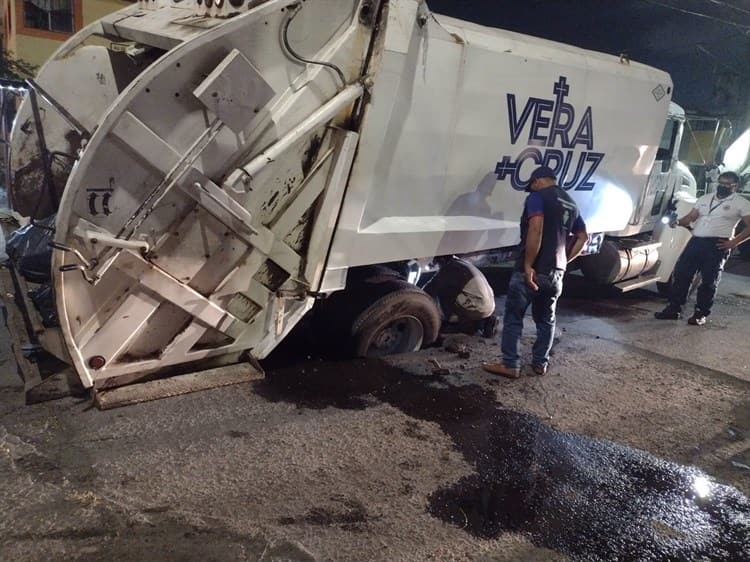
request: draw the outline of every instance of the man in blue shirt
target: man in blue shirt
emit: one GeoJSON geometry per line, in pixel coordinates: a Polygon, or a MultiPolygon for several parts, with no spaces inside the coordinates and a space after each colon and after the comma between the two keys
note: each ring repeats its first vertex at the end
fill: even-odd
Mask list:
{"type": "Polygon", "coordinates": [[[511,378],[518,378],[521,374],[519,347],[525,313],[530,304],[537,331],[537,335],[532,352],[532,372],[538,375],[546,374],[554,334],[556,305],[563,288],[563,276],[568,263],[580,254],[587,239],[586,227],[572,198],[557,185],[555,174],[550,168],[543,166],[534,170],[527,188],[531,193],[526,199],[520,225],[521,231],[520,254],[510,281],[505,308],[502,338],[502,363],[487,364],[482,367],[488,372],[511,378]]]}

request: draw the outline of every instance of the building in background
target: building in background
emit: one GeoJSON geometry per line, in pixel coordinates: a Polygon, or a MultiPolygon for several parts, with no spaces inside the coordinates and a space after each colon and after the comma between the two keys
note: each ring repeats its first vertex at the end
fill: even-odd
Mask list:
{"type": "Polygon", "coordinates": [[[42,65],[68,37],[102,16],[133,3],[129,0],[1,0],[3,19],[3,47],[17,58],[22,59],[34,65],[42,65]]]}

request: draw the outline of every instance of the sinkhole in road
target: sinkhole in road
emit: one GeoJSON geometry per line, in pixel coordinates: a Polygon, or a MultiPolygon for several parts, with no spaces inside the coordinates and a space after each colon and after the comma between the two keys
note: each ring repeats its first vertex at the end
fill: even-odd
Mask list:
{"type": "Polygon", "coordinates": [[[437,423],[470,465],[475,466],[475,473],[430,494],[424,501],[430,514],[473,535],[489,539],[508,531],[522,533],[538,546],[552,549],[579,560],[750,560],[750,500],[734,488],[718,483],[697,468],[678,465],[637,449],[556,430],[531,415],[503,408],[492,390],[475,384],[457,384],[449,377],[417,376],[378,360],[306,362],[301,373],[299,365],[271,371],[256,390],[268,400],[294,403],[301,408],[327,408],[362,409],[379,402],[387,403],[413,418],[437,423]]]}

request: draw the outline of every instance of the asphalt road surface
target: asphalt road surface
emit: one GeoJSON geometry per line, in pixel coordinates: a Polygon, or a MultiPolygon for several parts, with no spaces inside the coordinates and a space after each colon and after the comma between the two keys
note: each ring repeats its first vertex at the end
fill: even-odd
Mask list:
{"type": "MultiPolygon", "coordinates": [[[[750,560],[750,291],[749,264],[735,262],[723,282],[714,314],[706,327],[689,326],[683,321],[655,321],[651,315],[665,304],[654,292],[643,290],[623,295],[593,290],[571,277],[562,301],[552,365],[547,376],[505,380],[482,372],[481,363],[498,359],[498,339],[448,335],[441,346],[380,361],[327,360],[305,350],[303,333],[267,361],[267,379],[108,411],[96,410],[87,397],[72,397],[26,406],[4,332],[0,352],[0,560],[371,560],[394,561],[453,560],[750,560]]],[[[528,356],[533,330],[529,322],[522,345],[528,356]]],[[[503,272],[493,278],[502,308],[503,272]]]]}

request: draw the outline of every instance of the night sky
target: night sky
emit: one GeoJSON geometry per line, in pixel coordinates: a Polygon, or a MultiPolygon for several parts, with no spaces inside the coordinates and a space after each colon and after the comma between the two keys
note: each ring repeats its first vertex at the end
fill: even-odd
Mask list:
{"type": "Polygon", "coordinates": [[[669,71],[675,84],[674,100],[690,111],[729,117],[738,122],[746,115],[750,101],[750,0],[534,0],[514,1],[492,0],[426,0],[433,11],[485,25],[528,34],[613,54],[628,53],[631,59],[669,71]]]}

